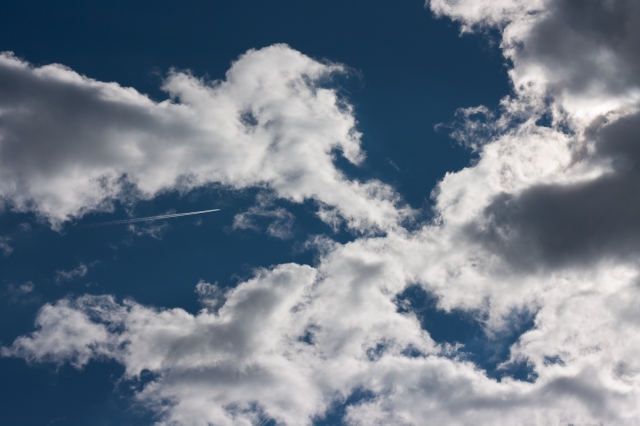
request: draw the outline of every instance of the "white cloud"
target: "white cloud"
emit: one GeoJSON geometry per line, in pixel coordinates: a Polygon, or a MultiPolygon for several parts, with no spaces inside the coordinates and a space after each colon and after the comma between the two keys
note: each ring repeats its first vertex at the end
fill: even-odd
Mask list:
{"type": "Polygon", "coordinates": [[[7,285],[4,289],[0,290],[0,299],[3,299],[10,304],[17,304],[34,303],[36,302],[41,303],[38,296],[34,294],[35,285],[30,280],[19,285],[11,283],[7,285]]]}
{"type": "Polygon", "coordinates": [[[347,180],[333,165],[333,153],[338,151],[356,165],[364,159],[351,107],[332,90],[321,87],[333,74],[345,71],[340,65],[319,63],[283,45],[277,45],[256,51],[249,51],[235,62],[223,81],[206,82],[185,72],[172,71],[162,87],[174,100],[157,103],[133,89],[92,80],[60,65],[51,65],[35,68],[9,54],[0,55],[0,150],[0,194],[17,211],[34,211],[59,229],[66,220],[79,217],[88,212],[109,210],[115,198],[150,198],[161,192],[174,189],[185,191],[198,186],[217,184],[234,188],[266,185],[280,197],[296,202],[311,198],[333,210],[355,228],[387,227],[408,211],[396,210],[397,197],[390,188],[377,181],[363,183],[347,180]],[[134,185],[135,191],[125,190],[128,184],[134,185]]]}
{"type": "Polygon", "coordinates": [[[428,0],[427,4],[437,15],[450,17],[461,23],[465,31],[481,30],[497,26],[502,32],[502,47],[504,54],[513,64],[509,74],[520,103],[526,99],[541,108],[550,97],[554,100],[551,106],[556,120],[567,119],[574,127],[586,126],[596,117],[621,110],[625,112],[636,109],[640,99],[639,60],[637,53],[640,17],[640,5],[635,0],[615,0],[584,2],[569,0],[508,0],[486,1],[462,0],[428,0]]]}
{"type": "Polygon", "coordinates": [[[56,282],[69,281],[86,276],[89,270],[89,267],[93,266],[97,262],[93,262],[88,265],[81,262],[76,268],[69,270],[60,270],[56,271],[56,282]]]}
{"type": "MultiPolygon", "coordinates": [[[[57,302],[55,306],[46,305],[40,310],[36,324],[41,329],[30,338],[21,337],[17,339],[11,349],[1,348],[2,356],[21,356],[30,361],[36,362],[51,361],[60,364],[68,360],[75,366],[80,367],[86,364],[90,358],[94,358],[100,353],[107,353],[113,340],[108,329],[104,325],[93,322],[88,314],[77,310],[89,297],[85,296],[76,301],[64,300],[57,302]]],[[[106,306],[110,300],[107,296],[99,299],[96,304],[90,308],[95,317],[102,312],[107,312],[110,307],[106,306]]]]}
{"type": "Polygon", "coordinates": [[[249,208],[247,211],[236,214],[234,217],[233,229],[250,229],[257,232],[262,228],[255,222],[255,218],[266,218],[271,219],[271,223],[267,226],[266,233],[271,236],[282,239],[288,239],[293,237],[293,227],[295,219],[294,215],[282,207],[278,207],[274,206],[272,197],[262,196],[258,198],[258,204],[249,208]]]}
{"type": "Polygon", "coordinates": [[[195,292],[198,294],[199,301],[204,308],[211,311],[216,312],[223,306],[227,298],[227,291],[219,286],[217,282],[213,284],[200,280],[196,286],[195,292]]]}
{"type": "Polygon", "coordinates": [[[32,292],[35,286],[31,281],[27,282],[18,286],[17,291],[21,293],[26,294],[32,292]]]}
{"type": "Polygon", "coordinates": [[[488,1],[466,0],[427,0],[427,4],[436,16],[446,16],[455,20],[461,22],[463,32],[470,32],[476,29],[484,27],[501,27],[534,12],[541,11],[543,6],[547,2],[544,0],[500,0],[488,1]]]}
{"type": "MultiPolygon", "coordinates": [[[[472,111],[489,114],[489,120],[458,135],[478,151],[479,161],[460,171],[445,175],[434,192],[436,220],[411,233],[399,225],[406,212],[393,209],[394,191],[380,184],[348,182],[334,167],[330,156],[337,140],[353,162],[361,158],[351,109],[340,107],[333,92],[304,84],[301,75],[324,76],[332,70],[282,46],[249,53],[235,64],[225,81],[210,87],[184,74],[175,74],[166,82],[169,93],[180,94],[181,104],[154,104],[134,92],[110,85],[121,98],[126,93],[152,111],[167,109],[164,126],[180,120],[208,135],[241,134],[239,145],[276,143],[271,151],[244,159],[224,142],[214,146],[228,157],[223,170],[192,160],[196,176],[183,182],[153,171],[163,160],[163,141],[154,160],[128,169],[145,197],[175,185],[186,187],[216,181],[236,187],[265,184],[279,197],[295,201],[313,197],[324,209],[320,213],[329,223],[338,212],[355,227],[377,224],[389,231],[383,236],[364,235],[345,245],[318,238],[321,255],[317,267],[289,264],[255,272],[255,277],[224,293],[217,285],[200,282],[196,289],[205,308],[195,316],[180,309],[156,309],[128,301],[118,303],[110,296],[85,296],[44,305],[36,321],[37,330],[2,349],[4,356],[20,356],[34,362],[70,362],[80,368],[92,359],[111,358],[125,365],[127,378],[149,369],[158,377],[137,394],[138,399],[161,412],[161,424],[205,425],[248,425],[266,416],[288,425],[306,425],[356,390],[371,391],[371,397],[347,408],[346,420],[353,424],[450,424],[514,425],[599,424],[634,425],[640,416],[640,362],[640,318],[635,309],[640,298],[638,169],[636,77],[633,48],[638,41],[635,2],[503,1],[432,0],[432,10],[462,22],[468,32],[496,26],[504,36],[502,48],[513,64],[514,95],[504,100],[496,119],[481,107],[472,111]],[[417,283],[437,296],[440,309],[468,311],[482,323],[488,339],[497,339],[514,327],[515,312],[534,312],[534,327],[518,338],[501,368],[524,362],[533,372],[532,380],[493,379],[465,358],[465,347],[435,343],[413,313],[399,313],[394,300],[408,287],[417,283]],[[545,112],[553,115],[550,126],[537,124],[545,112]],[[385,206],[378,217],[365,212],[373,206],[385,206]],[[549,37],[563,41],[552,46],[549,37]],[[263,66],[276,58],[277,66],[263,66]]],[[[142,141],[155,127],[131,130],[142,141]]],[[[145,157],[156,152],[137,142],[145,157]]],[[[77,76],[87,86],[107,87],[77,76]]],[[[189,142],[203,150],[197,137],[189,142]]]]}
{"type": "MultiPolygon", "coordinates": [[[[168,408],[165,404],[162,424],[257,424],[261,414],[287,424],[309,424],[312,417],[321,416],[333,400],[342,400],[355,389],[371,390],[376,397],[348,409],[348,419],[354,424],[421,424],[425,417],[444,424],[555,424],[572,421],[576,424],[608,423],[632,424],[637,415],[634,368],[638,330],[628,326],[623,337],[611,320],[584,300],[603,301],[596,295],[590,295],[586,284],[577,292],[585,295],[574,304],[598,314],[595,322],[581,310],[557,308],[561,301],[572,303],[572,289],[560,289],[548,295],[549,314],[570,313],[570,317],[547,321],[547,314],[538,315],[539,327],[525,335],[514,354],[535,363],[539,377],[533,384],[505,378],[499,383],[455,356],[457,350],[434,343],[412,314],[399,314],[392,298],[404,284],[404,270],[390,253],[364,249],[358,243],[340,247],[326,257],[318,268],[291,264],[256,273],[256,277],[227,292],[222,308],[202,311],[194,316],[180,309],[164,310],[145,307],[130,300],[118,305],[110,296],[86,296],[45,306],[38,317],[36,333],[17,339],[12,347],[3,349],[4,355],[22,356],[31,361],[69,362],[80,367],[92,359],[111,358],[123,363],[130,378],[147,369],[159,376],[137,395],[138,400],[153,407],[163,401],[174,401],[168,408]],[[565,333],[554,339],[548,338],[550,325],[565,333]],[[632,365],[610,358],[613,348],[632,365]],[[546,364],[561,349],[562,364],[546,364]],[[592,328],[582,332],[586,321],[592,328]]],[[[216,299],[221,295],[209,284],[199,283],[199,291],[216,299]]],[[[619,286],[631,291],[625,271],[619,271],[619,286]]]]}
{"type": "Polygon", "coordinates": [[[13,251],[13,247],[9,244],[10,238],[0,236],[0,249],[5,257],[10,255],[13,251]]]}
{"type": "Polygon", "coordinates": [[[127,229],[132,235],[139,236],[149,236],[154,239],[161,240],[164,234],[169,227],[169,224],[165,222],[159,225],[148,224],[146,225],[135,224],[128,225],[127,229]]]}

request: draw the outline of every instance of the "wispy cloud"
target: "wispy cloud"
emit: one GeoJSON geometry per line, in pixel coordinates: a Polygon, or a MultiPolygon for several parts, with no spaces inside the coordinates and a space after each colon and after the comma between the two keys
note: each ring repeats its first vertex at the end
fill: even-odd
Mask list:
{"type": "MultiPolygon", "coordinates": [[[[169,229],[169,225],[166,223],[156,225],[152,225],[144,226],[140,227],[133,224],[129,224],[127,228],[131,235],[140,236],[148,236],[157,240],[161,240],[165,232],[169,229]]],[[[124,240],[128,244],[132,242],[129,237],[124,240]]]]}
{"type": "Polygon", "coordinates": [[[258,205],[253,206],[246,211],[235,215],[233,223],[233,229],[250,229],[259,232],[262,227],[256,222],[256,218],[264,218],[271,221],[267,226],[266,233],[271,236],[282,239],[289,239],[293,237],[293,227],[295,219],[294,215],[284,208],[273,206],[273,200],[269,197],[264,197],[258,201],[258,205]]]}
{"type": "Polygon", "coordinates": [[[13,251],[13,247],[9,244],[10,238],[0,236],[0,250],[5,257],[10,255],[13,251]]]}
{"type": "Polygon", "coordinates": [[[65,281],[71,281],[86,276],[89,271],[89,268],[95,266],[100,261],[95,261],[88,264],[80,263],[76,268],[69,270],[60,270],[56,271],[56,276],[55,280],[59,283],[65,281]]]}
{"type": "Polygon", "coordinates": [[[38,296],[34,296],[33,294],[35,287],[32,281],[27,281],[22,284],[18,285],[11,283],[6,286],[3,290],[0,290],[0,299],[5,299],[8,303],[13,304],[17,304],[32,303],[40,301],[38,296]]]}

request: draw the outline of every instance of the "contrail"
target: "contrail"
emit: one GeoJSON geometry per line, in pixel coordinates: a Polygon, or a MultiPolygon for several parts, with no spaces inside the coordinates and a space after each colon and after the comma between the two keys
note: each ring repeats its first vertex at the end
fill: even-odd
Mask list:
{"type": "Polygon", "coordinates": [[[140,222],[150,221],[180,217],[185,216],[202,214],[219,211],[221,209],[213,209],[211,210],[207,210],[194,212],[182,213],[169,214],[140,218],[136,218],[114,221],[97,223],[93,224],[85,225],[82,227],[93,227],[111,225],[116,225],[133,223],[140,222]]]}

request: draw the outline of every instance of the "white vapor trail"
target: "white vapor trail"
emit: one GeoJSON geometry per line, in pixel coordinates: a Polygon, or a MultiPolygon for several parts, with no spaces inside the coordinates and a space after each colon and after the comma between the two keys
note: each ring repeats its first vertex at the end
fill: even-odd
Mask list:
{"type": "Polygon", "coordinates": [[[221,209],[214,209],[210,210],[191,212],[160,215],[141,218],[136,218],[120,220],[116,221],[104,222],[87,225],[83,227],[93,227],[109,225],[113,225],[126,224],[147,221],[152,221],[156,220],[173,218],[192,215],[202,214],[219,211],[221,209]]]}

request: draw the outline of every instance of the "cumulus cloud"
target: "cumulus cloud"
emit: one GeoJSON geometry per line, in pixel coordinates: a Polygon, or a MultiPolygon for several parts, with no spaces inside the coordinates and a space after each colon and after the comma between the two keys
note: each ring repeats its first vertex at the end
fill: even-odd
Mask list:
{"type": "MultiPolygon", "coordinates": [[[[409,345],[426,354],[437,350],[428,336],[416,326],[415,318],[397,315],[395,305],[384,297],[367,298],[348,289],[340,289],[339,282],[326,281],[318,286],[318,271],[310,267],[292,264],[258,272],[254,279],[241,284],[227,293],[225,302],[219,310],[204,310],[194,317],[182,310],[154,310],[129,301],[118,305],[111,296],[86,296],[73,300],[63,300],[43,308],[38,317],[39,332],[15,341],[12,347],[3,349],[3,354],[22,356],[31,361],[71,362],[78,366],[84,365],[92,358],[111,357],[126,365],[128,376],[135,376],[146,370],[161,374],[162,379],[146,387],[138,398],[152,403],[166,399],[178,401],[166,418],[167,425],[174,421],[184,424],[250,424],[258,413],[252,406],[257,403],[267,416],[287,424],[306,424],[312,416],[321,415],[331,401],[330,392],[348,392],[350,386],[362,380],[377,344],[384,343],[386,355],[398,357],[409,345]],[[333,303],[352,309],[352,313],[327,322],[325,316],[333,303]],[[394,335],[394,341],[385,341],[385,335],[394,335]],[[65,345],[65,340],[73,340],[73,346],[65,345]],[[373,311],[377,318],[371,322],[373,311]]],[[[200,283],[197,289],[209,303],[220,296],[212,284],[200,283]]],[[[351,269],[352,279],[366,287],[366,278],[372,277],[377,268],[372,266],[365,277],[356,275],[368,268],[351,269]]],[[[373,291],[363,287],[362,294],[373,291]]]]}
{"type": "MultiPolygon", "coordinates": [[[[265,111],[282,111],[278,146],[260,159],[270,165],[259,177],[247,177],[242,162],[208,180],[192,177],[179,185],[218,181],[240,188],[245,185],[267,184],[277,197],[298,201],[306,197],[316,200],[326,221],[342,216],[354,227],[385,226],[385,235],[362,234],[347,245],[320,239],[321,256],[316,266],[289,264],[257,271],[253,278],[228,291],[201,281],[196,288],[204,309],[195,315],[180,309],[153,308],[107,296],[80,296],[45,305],[36,318],[36,330],[2,349],[3,356],[20,356],[31,362],[71,363],[80,368],[92,360],[111,358],[123,364],[130,379],[148,370],[156,375],[135,397],[160,413],[160,424],[207,425],[250,425],[268,418],[287,425],[310,424],[358,391],[368,396],[346,407],[344,422],[356,425],[395,424],[506,425],[609,424],[634,425],[639,417],[640,379],[640,316],[636,310],[640,298],[638,252],[638,109],[635,46],[638,41],[636,4],[630,1],[512,0],[433,0],[428,4],[435,13],[459,21],[466,33],[495,27],[502,35],[502,50],[511,64],[512,94],[503,100],[500,112],[477,106],[460,113],[467,124],[455,136],[478,151],[478,160],[463,170],[445,175],[433,193],[435,219],[412,232],[401,227],[405,214],[391,189],[381,184],[349,181],[336,171],[331,157],[337,139],[347,157],[355,162],[362,157],[353,128],[353,110],[343,107],[330,89],[309,88],[314,75],[326,75],[327,67],[280,46],[247,54],[234,64],[225,81],[209,86],[185,74],[175,74],[167,82],[170,93],[180,93],[181,103],[148,104],[168,111],[166,121],[220,114],[233,111],[228,121],[208,121],[207,131],[221,133],[238,124],[253,138],[260,132],[265,111]],[[533,327],[518,336],[497,370],[524,364],[530,371],[526,381],[505,374],[500,381],[469,360],[464,344],[434,341],[410,308],[398,306],[398,295],[418,284],[437,298],[438,310],[466,312],[482,326],[486,340],[499,339],[525,311],[533,315],[533,327]],[[285,91],[296,88],[295,96],[273,98],[270,91],[255,95],[256,80],[282,88],[268,76],[289,70],[289,76],[302,75],[300,69],[312,77],[288,80],[285,91]],[[264,105],[262,95],[279,105],[277,110],[234,106],[243,93],[251,93],[253,105],[264,105]],[[249,67],[272,55],[291,59],[276,68],[249,67]],[[321,137],[336,117],[343,124],[336,140],[321,137]],[[358,206],[386,206],[377,217],[366,214],[358,206]],[[341,203],[345,194],[358,198],[352,210],[341,203]],[[230,97],[224,105],[211,101],[212,94],[230,97]],[[286,112],[305,114],[291,123],[286,112]],[[472,121],[479,112],[486,118],[481,124],[472,121]],[[242,74],[244,85],[233,86],[242,74]]],[[[125,172],[147,197],[176,183],[144,174],[163,162],[160,154],[139,170],[134,167],[125,172]]],[[[143,140],[148,129],[135,133],[143,140]]],[[[80,207],[66,215],[80,215],[80,207]]],[[[23,66],[29,73],[44,72],[23,66]]]]}
{"type": "MultiPolygon", "coordinates": [[[[135,398],[165,413],[160,424],[257,424],[264,417],[286,424],[309,424],[313,418],[320,418],[333,403],[344,401],[355,389],[367,389],[373,396],[347,408],[346,420],[353,424],[421,424],[425,418],[448,424],[557,424],[570,421],[580,425],[601,421],[618,424],[633,421],[637,413],[637,394],[633,392],[635,357],[628,358],[632,364],[618,364],[618,360],[610,360],[612,370],[600,369],[601,356],[613,347],[629,357],[638,348],[633,339],[620,346],[599,328],[615,322],[614,299],[594,311],[593,301],[602,303],[603,297],[583,291],[578,298],[551,297],[551,305],[537,320],[552,314],[564,316],[523,336],[513,356],[524,356],[530,362],[539,362],[537,380],[532,383],[506,378],[498,382],[461,357],[457,349],[446,344],[436,345],[411,312],[400,314],[391,297],[405,285],[404,270],[389,252],[362,247],[363,242],[339,247],[316,268],[291,264],[257,272],[256,276],[223,294],[213,284],[198,283],[200,296],[221,306],[192,315],[180,309],[165,310],[142,306],[130,300],[118,304],[111,296],[84,296],[77,299],[67,299],[45,306],[38,316],[36,333],[21,337],[2,352],[6,356],[21,356],[32,362],[69,362],[80,368],[93,359],[114,359],[125,365],[127,377],[135,377],[148,370],[157,376],[135,398]],[[582,333],[584,318],[576,308],[586,306],[598,314],[598,320],[590,323],[589,334],[582,333]],[[597,349],[589,345],[605,343],[599,337],[609,342],[597,349]],[[574,307],[559,309],[564,302],[574,307]],[[582,340],[567,344],[567,338],[582,340]]],[[[618,286],[626,286],[625,271],[617,271],[618,286]]],[[[637,337],[637,330],[629,323],[626,332],[637,337]]],[[[560,290],[553,296],[565,296],[560,290]]]]}
{"type": "Polygon", "coordinates": [[[461,23],[465,31],[478,31],[490,28],[499,28],[502,33],[502,47],[505,57],[514,64],[509,73],[515,90],[519,97],[544,104],[551,96],[558,120],[566,111],[574,124],[583,126],[596,117],[621,108],[634,108],[639,98],[637,49],[640,36],[638,25],[640,18],[640,6],[633,0],[594,1],[556,0],[503,0],[497,1],[453,0],[429,0],[428,6],[440,16],[448,16],[461,23]]]}
{"type": "Polygon", "coordinates": [[[333,74],[345,71],[340,65],[317,62],[281,44],[256,51],[249,51],[234,63],[223,81],[206,82],[185,72],[172,71],[162,87],[174,100],[157,103],[133,89],[93,80],[60,65],[35,67],[7,53],[0,55],[0,194],[14,210],[35,212],[59,229],[66,220],[80,217],[88,212],[110,210],[113,199],[150,198],[166,190],[185,191],[198,186],[216,184],[234,188],[266,185],[282,198],[297,202],[313,198],[353,226],[383,228],[392,225],[404,211],[396,209],[398,198],[390,188],[377,181],[362,182],[348,181],[333,165],[335,151],[357,165],[364,158],[351,107],[332,90],[322,87],[333,74]]]}
{"type": "MultiPolygon", "coordinates": [[[[637,233],[637,167],[638,155],[635,129],[638,125],[638,106],[637,55],[633,47],[640,42],[637,22],[640,17],[640,8],[635,1],[598,1],[578,2],[567,0],[535,2],[496,2],[490,7],[478,7],[482,2],[432,0],[429,6],[439,14],[446,14],[462,22],[467,30],[496,26],[502,30],[504,55],[514,64],[510,72],[516,96],[503,100],[503,114],[499,119],[479,121],[469,117],[476,110],[489,114],[484,109],[468,109],[464,128],[454,135],[464,142],[470,134],[492,142],[484,148],[483,161],[496,157],[490,167],[501,172],[501,183],[492,189],[490,202],[483,201],[483,212],[465,229],[471,236],[503,258],[529,267],[577,265],[611,258],[631,260],[636,252],[635,237],[637,233]],[[517,173],[522,161],[508,163],[501,161],[514,155],[532,155],[530,146],[547,150],[528,159],[551,168],[536,171],[530,179],[517,173]],[[550,127],[544,128],[537,123],[547,116],[551,118],[550,127]],[[503,152],[496,155],[492,151],[499,147],[503,152]],[[542,136],[548,140],[531,143],[542,136]],[[514,124],[518,120],[525,120],[524,124],[514,124]]],[[[475,137],[476,148],[483,140],[475,137]]]]}

